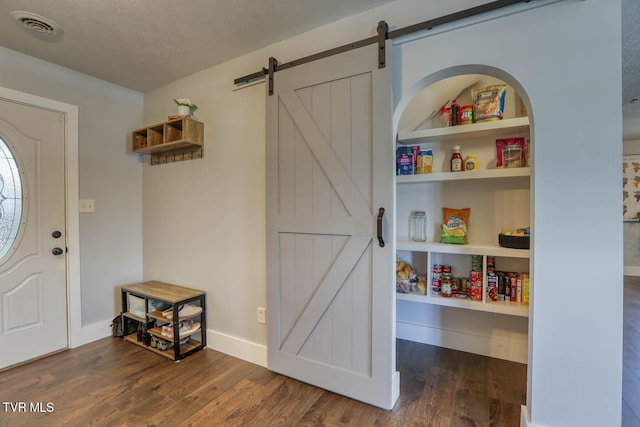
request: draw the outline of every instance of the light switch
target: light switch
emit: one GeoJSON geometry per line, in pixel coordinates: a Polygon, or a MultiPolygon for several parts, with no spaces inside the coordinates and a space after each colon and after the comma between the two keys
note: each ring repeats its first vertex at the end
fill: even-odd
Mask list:
{"type": "Polygon", "coordinates": [[[95,212],[94,204],[94,200],[92,199],[80,199],[79,202],[79,212],[84,213],[91,213],[95,212]]]}

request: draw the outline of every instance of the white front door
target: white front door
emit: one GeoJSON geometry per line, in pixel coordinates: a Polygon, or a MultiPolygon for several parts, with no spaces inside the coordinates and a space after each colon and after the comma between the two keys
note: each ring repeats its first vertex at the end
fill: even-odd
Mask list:
{"type": "Polygon", "coordinates": [[[397,397],[399,380],[395,368],[393,239],[391,229],[385,225],[385,245],[381,247],[377,237],[377,220],[379,208],[387,210],[383,222],[393,224],[394,149],[391,126],[391,85],[389,68],[378,69],[378,45],[372,45],[275,73],[275,93],[267,98],[267,258],[268,334],[268,365],[269,369],[320,387],[387,409],[392,407],[397,397]]]}
{"type": "Polygon", "coordinates": [[[66,264],[65,195],[65,114],[10,101],[0,100],[0,369],[68,347],[66,264]]]}

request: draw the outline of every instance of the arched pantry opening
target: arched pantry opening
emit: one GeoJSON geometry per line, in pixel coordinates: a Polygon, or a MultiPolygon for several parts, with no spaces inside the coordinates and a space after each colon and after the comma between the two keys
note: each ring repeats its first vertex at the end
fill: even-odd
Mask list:
{"type": "MultiPolygon", "coordinates": [[[[534,284],[533,265],[529,243],[533,243],[533,209],[534,197],[532,185],[534,135],[530,103],[525,90],[516,79],[501,69],[484,65],[467,65],[446,68],[418,80],[399,101],[395,110],[393,123],[398,157],[418,155],[411,173],[401,166],[396,172],[396,250],[398,261],[411,265],[416,274],[414,282],[408,284],[400,270],[397,275],[396,314],[396,335],[398,339],[437,346],[525,364],[528,360],[530,338],[529,305],[533,303],[534,284]],[[502,118],[451,126],[441,115],[442,107],[449,107],[454,99],[460,107],[477,103],[477,89],[491,86],[505,89],[502,118]],[[442,243],[442,226],[448,219],[443,208],[459,210],[469,209],[467,244],[442,243]],[[410,218],[416,211],[426,213],[426,241],[417,241],[411,238],[410,218]],[[451,171],[451,160],[454,146],[459,146],[462,157],[475,156],[475,170],[451,171]],[[500,241],[499,234],[512,233],[519,229],[531,229],[531,237],[515,239],[518,243],[500,241]],[[503,150],[518,154],[520,160],[509,164],[502,158],[503,150]],[[418,161],[431,165],[426,168],[418,166],[418,161]],[[514,248],[524,242],[527,248],[514,248]],[[448,289],[452,280],[453,290],[448,289]]],[[[402,346],[398,346],[398,360],[402,359],[402,346]]]]}

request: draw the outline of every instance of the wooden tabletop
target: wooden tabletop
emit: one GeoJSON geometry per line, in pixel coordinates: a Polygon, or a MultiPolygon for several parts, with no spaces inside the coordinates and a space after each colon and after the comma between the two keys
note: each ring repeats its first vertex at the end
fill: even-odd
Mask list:
{"type": "Polygon", "coordinates": [[[138,295],[156,299],[170,303],[178,303],[184,300],[203,295],[206,293],[203,291],[157,281],[144,281],[146,282],[141,282],[122,286],[122,290],[134,293],[138,295]]]}

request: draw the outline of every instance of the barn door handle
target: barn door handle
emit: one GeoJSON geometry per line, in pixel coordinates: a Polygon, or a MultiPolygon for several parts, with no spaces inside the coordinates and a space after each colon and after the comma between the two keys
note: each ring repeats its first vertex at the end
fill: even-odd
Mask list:
{"type": "Polygon", "coordinates": [[[385,211],[384,207],[380,207],[379,210],[377,218],[377,236],[379,244],[380,247],[384,247],[385,243],[382,236],[382,222],[385,211]]]}

